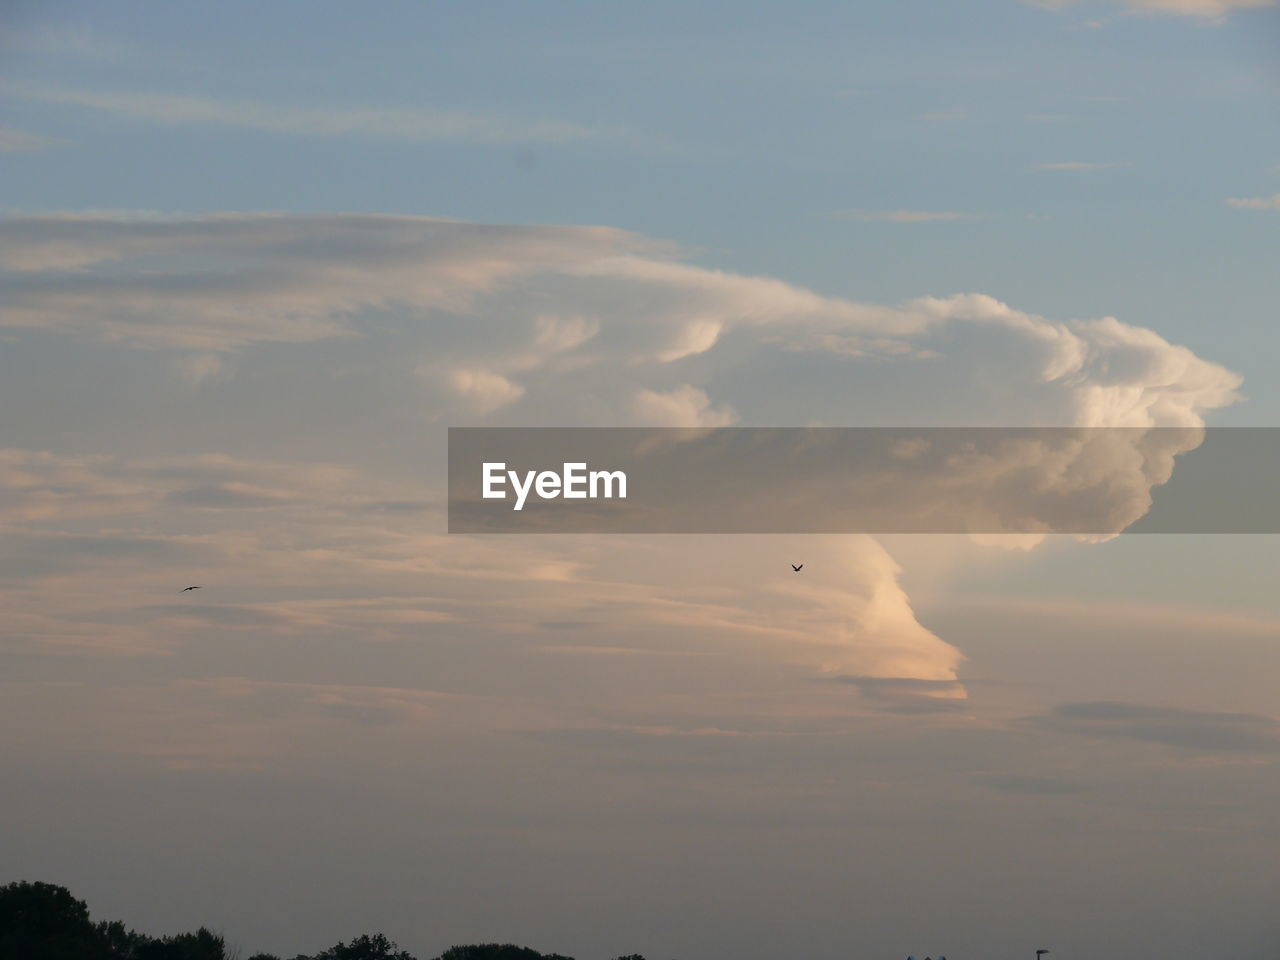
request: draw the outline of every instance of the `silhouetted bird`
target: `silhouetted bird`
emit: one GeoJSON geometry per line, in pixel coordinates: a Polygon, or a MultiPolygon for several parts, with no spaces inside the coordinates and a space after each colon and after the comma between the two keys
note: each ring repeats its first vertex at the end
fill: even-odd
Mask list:
{"type": "Polygon", "coordinates": [[[798,572],[802,569],[804,563],[797,565],[791,564],[793,571],[798,572]]]}
{"type": "Polygon", "coordinates": [[[188,586],[179,592],[185,592],[202,588],[199,586],[188,586]]]}

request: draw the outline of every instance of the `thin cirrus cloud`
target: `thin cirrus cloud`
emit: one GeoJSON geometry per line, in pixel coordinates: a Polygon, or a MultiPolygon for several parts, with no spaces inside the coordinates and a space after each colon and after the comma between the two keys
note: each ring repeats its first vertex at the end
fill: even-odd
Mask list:
{"type": "Polygon", "coordinates": [[[1033,165],[1031,169],[1041,171],[1087,172],[1129,166],[1127,162],[1058,161],[1033,165]]]}
{"type": "Polygon", "coordinates": [[[947,211],[910,210],[904,209],[881,211],[858,209],[833,211],[829,216],[835,219],[849,220],[861,222],[921,223],[930,222],[979,219],[976,215],[962,212],[947,211]]]}
{"type": "Polygon", "coordinates": [[[619,126],[591,125],[556,119],[534,119],[469,111],[405,107],[353,106],[295,107],[190,94],[50,88],[7,85],[4,90],[11,96],[34,101],[98,110],[135,120],[168,125],[233,127],[281,134],[320,137],[361,136],[425,143],[534,143],[552,145],[592,143],[665,153],[678,149],[662,137],[619,126]]]}
{"type": "Polygon", "coordinates": [[[0,126],[0,153],[14,153],[41,150],[65,142],[58,139],[10,127],[0,126]]]}
{"type": "MultiPolygon", "coordinates": [[[[1115,0],[1116,4],[1122,7],[1128,12],[1191,17],[1207,21],[1219,21],[1235,11],[1276,7],[1278,0],[1115,0]]],[[[1075,5],[1079,0],[1024,0],[1032,5],[1053,9],[1062,9],[1075,5]]]]}
{"type": "Polygon", "coordinates": [[[1280,192],[1267,197],[1241,198],[1229,198],[1225,201],[1227,205],[1237,209],[1272,211],[1280,211],[1280,192]]]}

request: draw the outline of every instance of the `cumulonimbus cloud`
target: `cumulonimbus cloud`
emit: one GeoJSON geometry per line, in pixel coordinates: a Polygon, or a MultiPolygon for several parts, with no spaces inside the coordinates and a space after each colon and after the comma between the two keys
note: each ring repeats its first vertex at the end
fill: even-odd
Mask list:
{"type": "MultiPolygon", "coordinates": [[[[734,274],[686,262],[671,245],[606,227],[501,226],[416,217],[225,214],[194,218],[58,215],[0,220],[0,279],[7,293],[0,323],[18,336],[30,330],[158,352],[179,362],[189,387],[223,391],[239,367],[213,359],[306,343],[313,350],[363,342],[371,386],[399,406],[415,406],[425,421],[483,425],[998,425],[1192,427],[1235,399],[1240,377],[1153,333],[1108,317],[1082,321],[1050,320],[979,293],[924,297],[890,306],[828,296],[771,277],[734,274]]],[[[40,528],[24,535],[59,540],[78,516],[148,517],[149,526],[209,552],[203,571],[271,583],[291,604],[269,611],[277,628],[353,629],[306,606],[304,592],[321,583],[366,597],[410,597],[428,573],[453,592],[442,605],[405,607],[405,624],[378,623],[378,631],[413,629],[413,617],[447,615],[452,623],[575,622],[589,610],[614,612],[599,639],[608,646],[634,649],[643,624],[690,637],[731,637],[764,644],[777,655],[845,676],[926,681],[892,687],[894,694],[952,698],[960,653],[917,622],[892,559],[868,537],[812,538],[803,579],[729,563],[747,541],[621,545],[615,540],[606,555],[553,538],[498,547],[440,534],[438,512],[409,522],[377,505],[437,497],[441,490],[379,489],[378,464],[362,463],[357,475],[300,469],[295,476],[239,458],[138,463],[21,451],[3,460],[12,523],[40,528]],[[696,575],[677,562],[688,553],[699,558],[696,575]],[[710,569],[724,569],[724,581],[706,586],[710,569]]],[[[29,635],[81,637],[80,627],[45,623],[30,610],[29,635]]],[[[134,625],[128,643],[147,648],[134,625]]]]}

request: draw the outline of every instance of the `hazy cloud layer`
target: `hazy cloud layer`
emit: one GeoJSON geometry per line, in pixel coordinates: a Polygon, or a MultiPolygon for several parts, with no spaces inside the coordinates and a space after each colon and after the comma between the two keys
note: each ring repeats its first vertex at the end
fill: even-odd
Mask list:
{"type": "Polygon", "coordinates": [[[62,142],[56,139],[10,127],[0,126],[0,153],[12,153],[39,150],[62,142]]]}
{"type": "MultiPolygon", "coordinates": [[[[612,228],[478,225],[430,218],[261,213],[188,218],[60,215],[0,221],[0,267],[8,296],[0,320],[14,334],[160,356],[170,373],[155,386],[194,405],[229,402],[244,387],[258,399],[235,433],[237,452],[139,454],[11,449],[0,454],[0,525],[29,562],[0,567],[11,617],[7,648],[21,657],[140,656],[183,661],[197,650],[226,676],[242,676],[231,653],[259,643],[313,647],[320,659],[379,643],[399,663],[425,658],[437,673],[434,692],[488,695],[485,710],[509,725],[639,736],[822,735],[868,713],[930,723],[967,723],[960,651],[917,620],[893,558],[871,537],[769,538],[449,537],[442,532],[443,449],[424,428],[438,423],[686,426],[893,423],[1197,427],[1236,397],[1240,377],[1151,332],[1110,318],[1062,323],[1021,311],[983,294],[925,297],[891,307],[826,296],[770,277],[733,274],[683,262],[669,245],[612,228]],[[357,430],[330,435],[325,416],[351,417],[343,402],[363,403],[357,430]],[[499,678],[513,656],[528,667],[524,688],[499,678]],[[760,692],[756,707],[728,692],[740,687],[760,692]],[[284,438],[294,455],[272,453],[284,438]]],[[[402,697],[389,707],[363,688],[387,686],[387,677],[360,679],[362,693],[341,694],[332,675],[313,678],[322,691],[299,698],[275,686],[285,701],[380,725],[426,714],[402,697]]],[[[1141,495],[1172,466],[1168,451],[1135,468],[1141,495]]],[[[166,763],[203,763],[204,740],[185,758],[171,745],[166,763]]],[[[219,764],[235,762],[229,747],[210,755],[219,764]]]]}
{"type": "Polygon", "coordinates": [[[1280,192],[1267,197],[1243,198],[1230,198],[1225,201],[1228,205],[1238,209],[1280,211],[1280,192]]]}
{"type": "Polygon", "coordinates": [[[472,111],[410,107],[346,105],[317,107],[287,106],[190,94],[8,86],[6,90],[11,96],[41,102],[99,110],[127,119],[170,125],[230,127],[312,137],[367,137],[425,143],[523,143],[559,145],[587,142],[653,151],[668,151],[674,148],[665,139],[610,125],[590,125],[561,120],[492,115],[472,111]]]}
{"type": "Polygon", "coordinates": [[[1035,721],[1044,728],[1098,738],[1120,738],[1144,741],[1212,754],[1237,751],[1270,754],[1280,753],[1280,724],[1273,718],[1252,714],[1216,712],[1116,702],[1087,702],[1061,705],[1051,713],[1035,721]]]}
{"type": "MultiPolygon", "coordinates": [[[[1276,0],[1115,0],[1118,4],[1130,11],[1141,13],[1180,15],[1210,20],[1218,20],[1237,10],[1262,9],[1276,6],[1276,0]]],[[[1047,7],[1052,9],[1065,8],[1076,4],[1079,0],[1028,0],[1034,5],[1047,7]]]]}

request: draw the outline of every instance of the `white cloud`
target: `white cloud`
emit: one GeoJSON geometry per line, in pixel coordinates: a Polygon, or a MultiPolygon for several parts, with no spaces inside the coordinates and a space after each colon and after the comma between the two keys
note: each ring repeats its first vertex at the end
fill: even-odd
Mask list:
{"type": "Polygon", "coordinates": [[[95,215],[0,219],[0,267],[13,298],[0,316],[0,325],[59,329],[132,344],[175,347],[203,352],[225,350],[260,342],[302,342],[352,334],[352,318],[369,311],[436,309],[465,312],[476,295],[522,272],[564,269],[592,258],[651,246],[639,237],[607,228],[577,227],[555,228],[490,227],[421,217],[233,215],[176,219],[95,215]]]}
{"type": "Polygon", "coordinates": [[[64,142],[57,139],[9,127],[0,126],[0,153],[6,153],[32,151],[44,149],[64,142]]]}
{"type": "Polygon", "coordinates": [[[196,95],[144,92],[7,86],[3,89],[11,96],[42,102],[100,110],[130,119],[170,125],[232,127],[301,136],[352,136],[382,138],[414,142],[568,144],[590,142],[663,153],[679,149],[662,138],[617,126],[583,124],[569,121],[494,115],[462,110],[376,106],[285,106],[196,95]]]}
{"type": "Polygon", "coordinates": [[[638,390],[633,400],[633,410],[638,424],[648,426],[677,427],[719,427],[732,425],[737,418],[732,408],[721,406],[713,409],[707,394],[701,389],[686,384],[665,392],[645,389],[638,390]]]}
{"type": "MultiPolygon", "coordinates": [[[[189,218],[131,218],[102,214],[0,220],[0,277],[10,298],[0,322],[22,334],[27,329],[163,352],[193,383],[226,376],[228,355],[239,351],[263,398],[288,397],[273,418],[332,388],[312,383],[317,368],[353,378],[352,395],[382,398],[385,425],[372,407],[367,446],[336,455],[325,433],[322,459],[373,460],[362,468],[269,462],[240,456],[126,459],[10,450],[0,460],[6,523],[49,568],[21,593],[21,642],[152,652],[212,629],[405,640],[444,623],[453,637],[526,638],[535,647],[564,639],[533,624],[590,621],[594,643],[625,649],[699,649],[744,667],[752,658],[849,676],[954,684],[960,653],[916,621],[889,555],[870,537],[805,537],[803,581],[780,559],[763,570],[759,557],[778,550],[777,538],[705,539],[444,538],[433,479],[444,452],[420,433],[424,417],[456,424],[662,425],[976,425],[1194,426],[1234,399],[1240,378],[1149,331],[1109,319],[1056,322],[979,294],[924,298],[889,306],[826,296],[772,277],[740,275],[679,262],[668,245],[608,228],[479,225],[415,217],[236,214],[189,218]],[[169,609],[176,569],[184,582],[221,585],[184,610],[169,609]],[[160,583],[163,601],[141,621],[135,597],[160,583]],[[308,343],[306,371],[289,367],[290,343],[308,343]],[[408,448],[412,470],[386,451],[408,448]],[[269,379],[259,359],[275,359],[269,379]]],[[[1155,456],[1138,478],[1149,486],[1166,462],[1155,456]]],[[[719,717],[700,715],[691,728],[723,727],[719,717]]],[[[270,444],[287,420],[267,419],[270,444]]]]}
{"type": "Polygon", "coordinates": [[[1225,201],[1229,206],[1239,209],[1259,210],[1280,211],[1280,192],[1268,197],[1244,198],[1229,198],[1225,201]]]}
{"type": "Polygon", "coordinates": [[[518,400],[525,392],[524,388],[494,371],[470,369],[457,369],[448,372],[446,379],[447,389],[473,407],[476,412],[482,415],[491,413],[518,400]]]}
{"type": "Polygon", "coordinates": [[[752,425],[922,423],[937,425],[1011,424],[1009,410],[1025,425],[1199,426],[1205,413],[1233,401],[1240,378],[1149,331],[1111,319],[1062,323],[1017,310],[987,295],[967,294],[887,306],[829,297],[768,277],[738,275],[676,262],[668,246],[608,228],[479,225],[418,217],[224,215],[177,220],[58,216],[0,220],[0,277],[9,293],[0,326],[43,329],[149,348],[175,348],[191,382],[226,373],[208,358],[259,344],[363,338],[372,350],[395,342],[391,363],[414,353],[427,416],[444,413],[451,397],[465,423],[499,412],[520,422],[582,424],[666,423],[683,414],[694,424],[739,422],[752,425]],[[932,400],[941,390],[950,398],[944,410],[932,400]]]}
{"type": "Polygon", "coordinates": [[[214,352],[198,352],[180,355],[173,360],[173,369],[176,377],[191,387],[197,387],[205,383],[229,379],[233,375],[225,356],[214,352]]]}
{"type": "Polygon", "coordinates": [[[1182,15],[1206,18],[1219,18],[1237,10],[1270,8],[1277,6],[1277,0],[1125,0],[1126,5],[1135,10],[1145,12],[1182,15]]]}
{"type": "MultiPolygon", "coordinates": [[[[1277,0],[1114,0],[1130,12],[1155,14],[1188,16],[1209,21],[1220,21],[1234,11],[1241,10],[1270,8],[1277,6],[1277,0]]],[[[1025,0],[1033,5],[1056,9],[1066,8],[1075,4],[1079,0],[1025,0]]]]}

